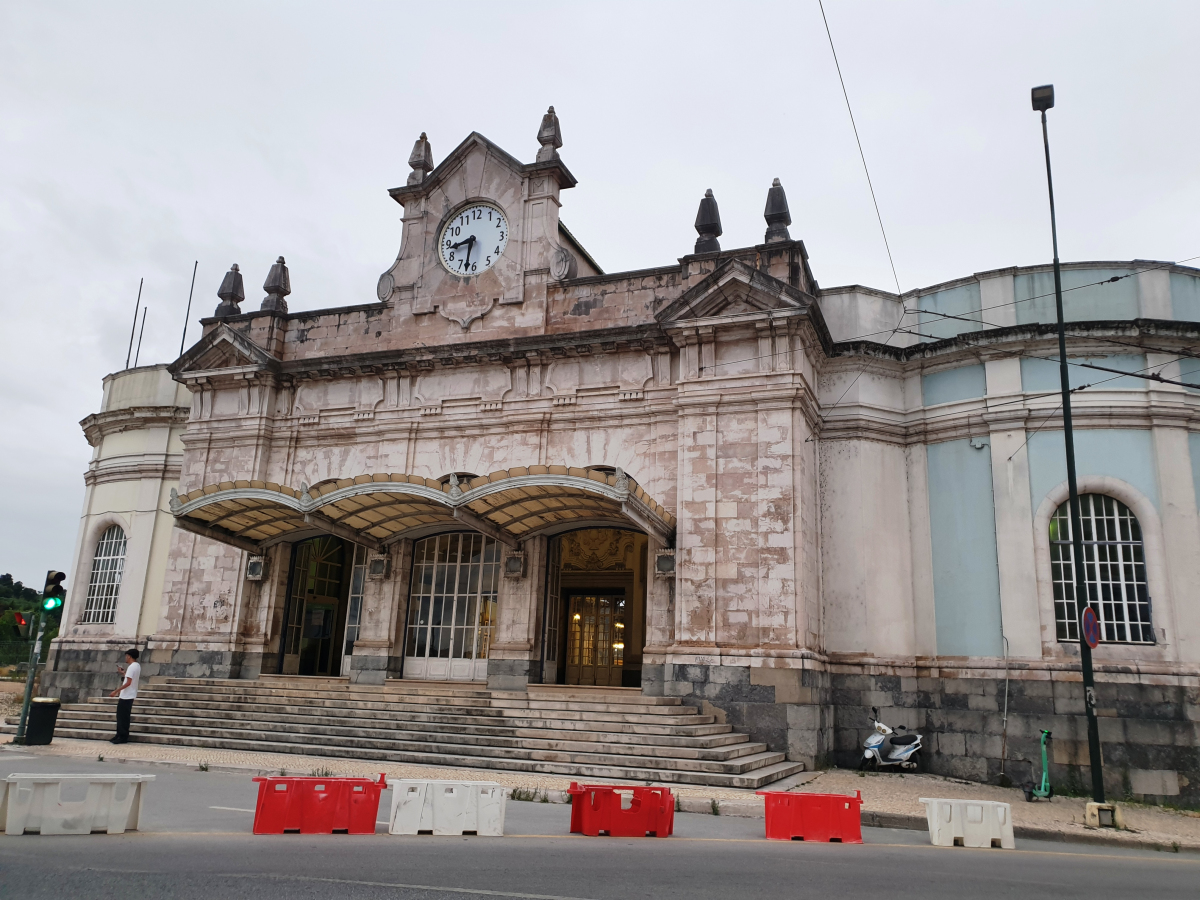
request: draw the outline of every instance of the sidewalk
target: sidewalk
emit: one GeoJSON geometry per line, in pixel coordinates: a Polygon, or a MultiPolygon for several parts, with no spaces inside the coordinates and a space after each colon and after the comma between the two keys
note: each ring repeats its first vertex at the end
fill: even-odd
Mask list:
{"type": "MultiPolygon", "coordinates": [[[[1084,828],[1085,798],[1056,798],[1027,804],[1019,788],[1004,788],[923,774],[867,773],[835,769],[809,773],[786,780],[779,788],[828,793],[863,793],[863,825],[924,829],[924,809],[919,797],[964,798],[1010,802],[1017,837],[1097,843],[1134,847],[1200,851],[1200,813],[1174,811],[1136,804],[1124,804],[1126,832],[1084,828]]],[[[526,797],[545,795],[552,802],[563,802],[572,777],[500,770],[441,767],[275,753],[204,749],[183,746],[136,743],[116,745],[101,741],[56,739],[51,745],[25,748],[5,746],[4,750],[35,754],[174,765],[245,774],[342,775],[440,779],[489,780],[526,793],[526,797]]],[[[671,785],[683,811],[719,814],[762,817],[764,801],[749,790],[671,785]]]]}

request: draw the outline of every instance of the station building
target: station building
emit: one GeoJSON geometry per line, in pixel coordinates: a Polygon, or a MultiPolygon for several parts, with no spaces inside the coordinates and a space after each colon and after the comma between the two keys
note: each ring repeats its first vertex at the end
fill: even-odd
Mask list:
{"type": "MultiPolygon", "coordinates": [[[[694,251],[655,269],[606,274],[560,220],[563,194],[577,182],[563,160],[557,116],[543,118],[535,161],[524,163],[475,132],[436,165],[425,135],[415,143],[407,183],[388,192],[403,209],[400,250],[367,303],[291,314],[286,261],[270,266],[261,308],[249,310],[239,269],[227,273],[201,339],[174,362],[109,375],[100,412],[82,422],[94,452],[68,602],[45,682],[50,691],[72,700],[110,688],[113,664],[131,641],[145,647],[144,675],[245,679],[284,674],[381,685],[394,679],[483,683],[496,692],[558,683],[682,698],[806,765],[856,763],[871,710],[925,735],[928,768],[976,780],[1028,774],[1039,728],[1053,728],[1056,774],[1088,783],[1050,266],[997,268],[900,295],[858,285],[821,287],[792,223],[783,185],[767,186],[763,243],[724,250],[716,197],[701,200],[694,251]]],[[[1197,795],[1200,704],[1200,396],[1200,281],[1198,269],[1136,259],[1063,264],[1087,573],[1104,639],[1095,654],[1106,773],[1115,792],[1197,795]]]]}

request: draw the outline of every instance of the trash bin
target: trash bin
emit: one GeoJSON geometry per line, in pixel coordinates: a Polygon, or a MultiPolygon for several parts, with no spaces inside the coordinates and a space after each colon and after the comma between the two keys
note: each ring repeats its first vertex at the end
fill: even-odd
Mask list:
{"type": "Polygon", "coordinates": [[[25,739],[25,745],[46,745],[51,743],[61,702],[58,698],[36,697],[32,699],[26,730],[25,739]]]}

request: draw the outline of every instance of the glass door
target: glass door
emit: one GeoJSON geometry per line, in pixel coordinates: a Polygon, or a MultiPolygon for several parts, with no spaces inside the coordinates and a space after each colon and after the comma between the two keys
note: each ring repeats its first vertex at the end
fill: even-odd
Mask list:
{"type": "Polygon", "coordinates": [[[340,538],[322,537],[303,542],[296,547],[292,581],[292,595],[289,599],[288,617],[284,637],[283,674],[316,675],[327,676],[340,673],[340,648],[334,645],[338,628],[338,611],[341,606],[344,545],[340,538]]]}
{"type": "Polygon", "coordinates": [[[624,659],[625,605],[624,592],[611,593],[571,591],[567,596],[568,618],[568,641],[566,659],[566,683],[580,685],[621,686],[624,659]]]}
{"type": "Polygon", "coordinates": [[[415,544],[403,676],[407,678],[430,680],[486,680],[487,660],[495,620],[499,571],[499,547],[493,539],[474,533],[458,533],[427,538],[415,544]]]}

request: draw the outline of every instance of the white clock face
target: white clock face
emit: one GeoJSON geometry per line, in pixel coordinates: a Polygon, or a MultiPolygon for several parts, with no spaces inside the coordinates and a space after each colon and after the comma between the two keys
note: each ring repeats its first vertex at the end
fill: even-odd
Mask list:
{"type": "Polygon", "coordinates": [[[478,203],[459,210],[444,226],[439,237],[439,257],[447,270],[453,274],[468,277],[485,272],[496,264],[506,248],[509,232],[507,220],[503,212],[497,207],[490,204],[478,203]]]}

